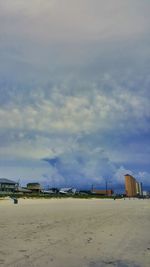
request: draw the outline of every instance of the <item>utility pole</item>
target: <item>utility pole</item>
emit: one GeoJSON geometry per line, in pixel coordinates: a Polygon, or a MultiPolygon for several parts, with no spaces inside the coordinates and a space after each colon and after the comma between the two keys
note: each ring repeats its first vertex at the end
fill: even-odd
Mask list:
{"type": "Polygon", "coordinates": [[[108,195],[107,188],[107,179],[106,182],[106,195],[108,195]]]}

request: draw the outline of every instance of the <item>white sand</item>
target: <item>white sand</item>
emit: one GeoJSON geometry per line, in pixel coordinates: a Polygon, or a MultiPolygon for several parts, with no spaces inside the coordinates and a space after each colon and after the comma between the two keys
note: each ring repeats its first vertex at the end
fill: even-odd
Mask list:
{"type": "Polygon", "coordinates": [[[131,266],[132,267],[150,267],[150,200],[86,200],[72,199],[30,200],[19,199],[19,205],[14,205],[12,200],[0,201],[0,266],[21,267],[103,267],[107,266],[112,267],[116,266],[121,267],[131,266]]]}

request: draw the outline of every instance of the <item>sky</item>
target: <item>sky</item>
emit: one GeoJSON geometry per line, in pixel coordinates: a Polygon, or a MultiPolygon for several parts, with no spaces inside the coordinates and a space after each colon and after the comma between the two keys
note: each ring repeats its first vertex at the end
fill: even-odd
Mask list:
{"type": "Polygon", "coordinates": [[[150,186],[150,107],[149,103],[150,89],[150,0],[26,0],[0,0],[0,176],[18,181],[23,185],[29,182],[39,182],[43,185],[53,187],[71,186],[79,188],[90,188],[92,184],[96,187],[102,187],[107,180],[109,187],[114,188],[118,185],[124,185],[124,174],[128,173],[133,175],[146,186],[150,186]]]}

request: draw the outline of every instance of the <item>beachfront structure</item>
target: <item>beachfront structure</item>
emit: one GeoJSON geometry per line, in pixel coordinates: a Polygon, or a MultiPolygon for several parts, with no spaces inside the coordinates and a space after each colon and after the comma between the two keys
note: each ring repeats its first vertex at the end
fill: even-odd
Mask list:
{"type": "Polygon", "coordinates": [[[143,197],[150,197],[150,192],[146,191],[143,191],[143,197]]]}
{"type": "Polygon", "coordinates": [[[76,189],[74,188],[61,188],[59,191],[60,194],[75,194],[76,193],[76,189]]]}
{"type": "Polygon", "coordinates": [[[140,191],[139,184],[136,180],[136,191],[137,195],[140,195],[140,191]]]}
{"type": "Polygon", "coordinates": [[[114,192],[113,191],[112,189],[101,190],[93,189],[92,188],[92,193],[95,194],[103,196],[112,196],[114,192]]]}
{"type": "Polygon", "coordinates": [[[128,174],[126,174],[125,177],[125,184],[126,196],[130,197],[134,197],[137,196],[137,191],[136,180],[132,175],[128,174]]]}
{"type": "Polygon", "coordinates": [[[143,194],[143,192],[142,183],[136,181],[136,192],[138,196],[142,196],[143,194]]]}
{"type": "Polygon", "coordinates": [[[0,192],[15,192],[15,191],[18,187],[18,183],[14,181],[4,178],[0,178],[0,192]]]}
{"type": "Polygon", "coordinates": [[[41,185],[38,183],[28,183],[27,185],[27,189],[34,193],[40,193],[42,190],[41,185]]]}
{"type": "Polygon", "coordinates": [[[139,185],[139,195],[142,196],[143,194],[143,188],[142,183],[138,183],[139,185]]]}
{"type": "Polygon", "coordinates": [[[126,196],[131,197],[142,196],[143,193],[142,188],[142,183],[140,183],[137,181],[136,180],[132,175],[128,174],[126,174],[125,177],[125,186],[126,196]]]}
{"type": "Polygon", "coordinates": [[[19,187],[19,185],[15,191],[16,193],[20,193],[24,194],[28,193],[32,193],[32,191],[26,188],[22,187],[19,187]]]}

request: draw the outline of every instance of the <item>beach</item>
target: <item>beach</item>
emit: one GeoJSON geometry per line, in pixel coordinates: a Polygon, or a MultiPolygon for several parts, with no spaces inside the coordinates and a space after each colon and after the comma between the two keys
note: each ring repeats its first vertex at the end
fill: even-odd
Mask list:
{"type": "Polygon", "coordinates": [[[14,204],[12,199],[0,200],[0,266],[21,267],[112,267],[116,266],[121,267],[150,267],[150,236],[149,232],[150,224],[150,200],[146,199],[125,199],[118,199],[114,200],[108,199],[69,199],[19,199],[18,204],[14,204]]]}

